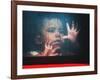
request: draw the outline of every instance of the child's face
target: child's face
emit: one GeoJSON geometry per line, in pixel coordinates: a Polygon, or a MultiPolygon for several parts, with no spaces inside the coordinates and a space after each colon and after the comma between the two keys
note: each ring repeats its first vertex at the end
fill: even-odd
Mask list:
{"type": "Polygon", "coordinates": [[[54,48],[56,45],[56,47],[61,45],[61,44],[63,41],[62,36],[63,38],[64,33],[63,35],[64,30],[63,30],[61,21],[57,19],[51,19],[50,21],[49,19],[47,23],[44,24],[46,24],[43,30],[43,33],[45,41],[46,43],[47,41],[52,43],[51,44],[54,48]]]}

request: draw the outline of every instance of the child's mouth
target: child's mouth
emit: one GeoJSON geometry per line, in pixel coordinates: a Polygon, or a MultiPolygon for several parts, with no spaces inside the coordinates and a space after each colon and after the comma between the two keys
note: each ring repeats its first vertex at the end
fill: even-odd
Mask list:
{"type": "Polygon", "coordinates": [[[55,47],[60,47],[62,42],[60,41],[62,40],[56,40],[52,42],[52,45],[55,49],[55,47]]]}

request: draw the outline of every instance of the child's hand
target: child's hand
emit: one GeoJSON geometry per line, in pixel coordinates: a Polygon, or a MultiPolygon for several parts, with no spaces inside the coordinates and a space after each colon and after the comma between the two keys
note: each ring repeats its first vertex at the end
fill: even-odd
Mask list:
{"type": "Polygon", "coordinates": [[[71,26],[71,28],[67,22],[66,25],[66,26],[68,34],[67,36],[63,36],[63,39],[68,39],[72,41],[72,42],[76,41],[77,36],[79,32],[79,29],[78,31],[76,27],[75,29],[75,25],[73,21],[71,26]]]}

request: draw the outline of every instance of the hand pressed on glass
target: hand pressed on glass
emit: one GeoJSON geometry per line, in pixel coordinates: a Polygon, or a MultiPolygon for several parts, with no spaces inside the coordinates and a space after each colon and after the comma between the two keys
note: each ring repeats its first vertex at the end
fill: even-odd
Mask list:
{"type": "Polygon", "coordinates": [[[75,41],[79,32],[79,29],[78,31],[76,27],[75,29],[75,25],[73,21],[71,26],[69,26],[69,23],[66,23],[66,26],[68,34],[69,35],[63,36],[63,39],[68,39],[72,41],[73,43],[75,41]]]}

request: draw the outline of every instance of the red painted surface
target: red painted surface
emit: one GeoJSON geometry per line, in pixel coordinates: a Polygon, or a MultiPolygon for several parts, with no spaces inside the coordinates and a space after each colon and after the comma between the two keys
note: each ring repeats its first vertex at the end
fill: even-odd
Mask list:
{"type": "Polygon", "coordinates": [[[71,64],[49,64],[37,65],[24,65],[23,68],[24,69],[37,68],[44,68],[57,67],[67,67],[80,66],[89,66],[89,64],[75,64],[69,63],[71,64]]]}

